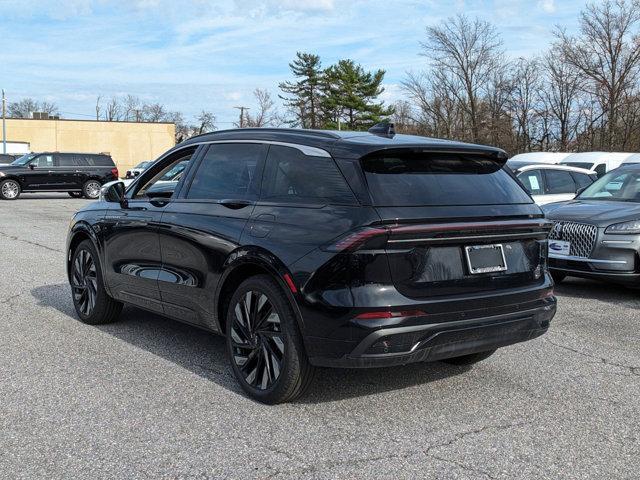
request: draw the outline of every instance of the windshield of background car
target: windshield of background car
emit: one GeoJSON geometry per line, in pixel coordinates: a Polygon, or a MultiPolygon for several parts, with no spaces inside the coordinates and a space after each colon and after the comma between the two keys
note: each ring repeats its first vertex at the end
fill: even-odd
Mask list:
{"type": "Polygon", "coordinates": [[[36,156],[33,154],[27,154],[18,158],[10,164],[15,165],[22,166],[27,164],[30,160],[34,158],[36,156]]]}
{"type": "Polygon", "coordinates": [[[627,171],[618,169],[608,173],[588,187],[577,197],[582,200],[610,200],[617,201],[636,202],[640,203],[640,170],[627,171]]]}
{"type": "Polygon", "coordinates": [[[533,201],[514,178],[502,168],[501,163],[484,157],[460,154],[402,152],[398,153],[384,152],[363,158],[361,162],[372,198],[375,206],[433,206],[527,204],[533,201]]]}
{"type": "Polygon", "coordinates": [[[153,163],[154,162],[146,161],[140,163],[133,168],[138,169],[145,169],[153,163]]]}

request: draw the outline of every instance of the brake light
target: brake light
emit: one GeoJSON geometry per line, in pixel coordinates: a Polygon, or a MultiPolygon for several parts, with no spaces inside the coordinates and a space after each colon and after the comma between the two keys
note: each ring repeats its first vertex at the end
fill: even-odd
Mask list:
{"type": "Polygon", "coordinates": [[[341,237],[333,243],[324,247],[323,250],[335,252],[353,251],[369,243],[372,240],[377,239],[380,241],[368,246],[382,248],[386,242],[389,231],[387,228],[382,228],[366,227],[347,234],[341,237]]]}
{"type": "Polygon", "coordinates": [[[111,169],[111,171],[112,175],[117,179],[119,178],[119,172],[117,167],[115,167],[111,169]]]}
{"type": "Polygon", "coordinates": [[[403,317],[418,317],[428,315],[424,311],[418,310],[406,310],[402,311],[380,311],[366,312],[358,315],[354,318],[363,320],[384,319],[403,317]]]}

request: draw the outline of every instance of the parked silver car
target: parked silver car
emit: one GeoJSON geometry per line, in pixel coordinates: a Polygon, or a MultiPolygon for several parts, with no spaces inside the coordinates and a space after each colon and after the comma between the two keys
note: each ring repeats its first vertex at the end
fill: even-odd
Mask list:
{"type": "Polygon", "coordinates": [[[561,281],[567,275],[605,280],[640,287],[640,165],[632,164],[618,168],[606,174],[586,189],[574,200],[549,204],[542,207],[548,219],[554,222],[549,241],[549,265],[552,275],[556,281],[561,281]]]}

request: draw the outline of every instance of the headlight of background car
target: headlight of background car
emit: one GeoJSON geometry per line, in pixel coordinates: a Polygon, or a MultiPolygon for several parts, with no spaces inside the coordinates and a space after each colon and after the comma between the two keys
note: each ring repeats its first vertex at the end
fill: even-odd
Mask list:
{"type": "Polygon", "coordinates": [[[611,225],[606,228],[605,233],[610,234],[640,234],[640,220],[631,221],[612,225],[611,225]]]}

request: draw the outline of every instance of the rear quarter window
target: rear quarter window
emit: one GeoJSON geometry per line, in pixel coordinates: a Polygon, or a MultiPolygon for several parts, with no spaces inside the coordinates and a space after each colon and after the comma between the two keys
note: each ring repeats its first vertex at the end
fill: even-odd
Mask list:
{"type": "Polygon", "coordinates": [[[289,203],[319,203],[349,205],[357,204],[355,197],[345,179],[332,158],[309,156],[295,148],[276,145],[271,145],[269,151],[261,198],[267,201],[289,203]]]}
{"type": "Polygon", "coordinates": [[[109,155],[85,155],[84,158],[86,163],[91,166],[105,166],[112,167],[115,165],[112,159],[109,155]]]}
{"type": "Polygon", "coordinates": [[[397,152],[371,155],[360,160],[372,199],[376,206],[433,206],[492,205],[532,203],[532,199],[511,175],[504,170],[500,162],[475,155],[436,153],[397,152]]]}

